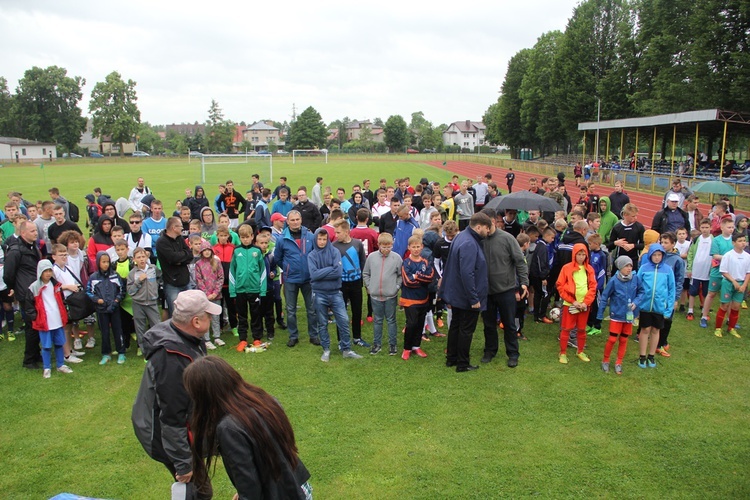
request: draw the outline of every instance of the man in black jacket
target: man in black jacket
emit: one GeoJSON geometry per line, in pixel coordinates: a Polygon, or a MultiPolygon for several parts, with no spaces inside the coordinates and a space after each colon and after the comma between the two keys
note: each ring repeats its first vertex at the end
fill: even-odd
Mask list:
{"type": "Polygon", "coordinates": [[[174,313],[172,319],[155,325],[143,335],[141,346],[147,363],[132,411],[131,418],[136,436],[146,452],[151,458],[164,464],[176,481],[189,484],[192,477],[192,460],[189,438],[188,422],[190,417],[191,403],[182,381],[185,368],[193,361],[206,355],[206,347],[202,338],[211,325],[211,315],[221,315],[221,306],[210,302],[203,291],[189,290],[180,293],[174,302],[174,313]]]}
{"type": "MultiPolygon", "coordinates": [[[[25,305],[27,296],[30,292],[29,287],[37,278],[37,265],[42,257],[37,241],[38,229],[34,223],[27,221],[22,221],[19,228],[19,235],[14,244],[8,246],[6,251],[3,272],[3,280],[10,291],[10,296],[18,301],[20,305],[25,305]]],[[[40,347],[40,339],[38,331],[34,330],[31,325],[31,321],[27,319],[25,323],[25,349],[23,363],[23,367],[29,369],[40,369],[42,361],[40,347]]]]}
{"type": "Polygon", "coordinates": [[[166,228],[157,241],[155,245],[157,256],[163,273],[164,287],[164,293],[170,317],[173,312],[174,302],[180,292],[188,290],[190,275],[187,265],[193,261],[193,255],[192,251],[185,242],[181,234],[182,230],[182,223],[179,217],[170,217],[167,222],[166,228]]]}
{"type": "Polygon", "coordinates": [[[656,231],[662,234],[666,232],[675,232],[681,228],[687,228],[689,233],[690,224],[688,214],[679,207],[680,199],[678,193],[669,193],[666,198],[666,207],[656,213],[652,222],[651,229],[656,231]]]}
{"type": "Polygon", "coordinates": [[[320,211],[307,197],[306,188],[300,187],[297,193],[298,202],[294,207],[295,210],[299,211],[302,219],[302,225],[312,232],[313,232],[320,227],[322,220],[322,216],[320,211]]]}

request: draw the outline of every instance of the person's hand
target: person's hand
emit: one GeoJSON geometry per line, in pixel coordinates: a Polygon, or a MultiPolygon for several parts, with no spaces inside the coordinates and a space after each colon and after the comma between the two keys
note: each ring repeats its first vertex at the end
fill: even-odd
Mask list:
{"type": "Polygon", "coordinates": [[[523,292],[521,295],[521,298],[528,296],[529,290],[528,292],[528,287],[525,285],[521,285],[523,292]]]}
{"type": "Polygon", "coordinates": [[[733,281],[733,286],[736,291],[739,291],[740,287],[740,285],[735,281],[734,283],[733,281]]]}
{"type": "Polygon", "coordinates": [[[471,308],[474,309],[479,309],[481,306],[481,302],[476,302],[478,303],[472,304],[471,308]]]}
{"type": "Polygon", "coordinates": [[[147,275],[144,273],[142,274],[141,274],[139,279],[141,282],[146,280],[147,279],[147,275]]]}
{"type": "Polygon", "coordinates": [[[191,480],[193,473],[192,471],[189,472],[183,475],[177,474],[175,475],[175,479],[179,482],[183,483],[187,483],[191,480]]]}
{"type": "Polygon", "coordinates": [[[9,298],[10,297],[14,296],[14,290],[12,289],[10,289],[8,293],[9,298]]]}
{"type": "Polygon", "coordinates": [[[232,500],[239,500],[239,495],[238,493],[234,493],[236,494],[234,495],[232,500]]]}
{"type": "Polygon", "coordinates": [[[97,303],[100,304],[104,304],[104,300],[100,298],[101,299],[98,299],[97,303]]]}

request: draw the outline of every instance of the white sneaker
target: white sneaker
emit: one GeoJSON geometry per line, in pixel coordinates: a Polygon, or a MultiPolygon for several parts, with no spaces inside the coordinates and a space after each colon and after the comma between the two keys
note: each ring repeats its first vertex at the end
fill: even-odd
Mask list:
{"type": "Polygon", "coordinates": [[[321,361],[325,362],[329,362],[330,358],[330,350],[324,350],[322,355],[321,357],[321,361]]]}
{"type": "Polygon", "coordinates": [[[226,344],[222,339],[217,337],[217,338],[214,339],[214,344],[217,346],[225,346],[226,344]]]}
{"type": "Polygon", "coordinates": [[[95,338],[93,337],[89,337],[85,346],[88,349],[93,349],[95,346],[95,338]]]}
{"type": "Polygon", "coordinates": [[[83,348],[82,346],[82,342],[80,338],[76,338],[74,341],[74,348],[75,350],[79,350],[83,348]]]}
{"type": "Polygon", "coordinates": [[[85,355],[87,353],[84,351],[79,351],[74,349],[72,350],[71,350],[70,354],[73,355],[80,357],[85,355]]]}
{"type": "Polygon", "coordinates": [[[346,358],[356,359],[360,359],[363,357],[352,350],[347,350],[343,352],[343,357],[346,358]]]}
{"type": "Polygon", "coordinates": [[[43,374],[43,378],[47,379],[51,378],[51,369],[44,369],[43,374]]]}
{"type": "Polygon", "coordinates": [[[216,348],[216,346],[210,341],[206,341],[205,344],[207,349],[210,350],[215,350],[216,348]]]}
{"type": "Polygon", "coordinates": [[[59,372],[69,374],[69,373],[73,373],[73,370],[69,367],[67,365],[63,365],[57,368],[58,373],[59,372]]]}
{"type": "Polygon", "coordinates": [[[75,364],[83,362],[84,361],[76,356],[77,355],[72,354],[68,357],[67,357],[65,361],[69,363],[73,363],[75,364]]]}

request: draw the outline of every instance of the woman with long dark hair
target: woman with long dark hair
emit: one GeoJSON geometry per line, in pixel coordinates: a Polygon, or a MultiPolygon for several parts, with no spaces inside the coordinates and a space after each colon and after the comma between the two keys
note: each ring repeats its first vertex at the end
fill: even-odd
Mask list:
{"type": "Polygon", "coordinates": [[[312,489],[308,482],[310,474],[299,458],[292,427],[283,409],[277,400],[260,388],[244,381],[241,375],[222,358],[209,355],[192,363],[185,369],[183,376],[184,385],[193,403],[191,422],[193,459],[193,482],[200,495],[211,495],[210,472],[215,455],[220,454],[227,473],[238,494],[238,499],[312,499],[312,489]]]}

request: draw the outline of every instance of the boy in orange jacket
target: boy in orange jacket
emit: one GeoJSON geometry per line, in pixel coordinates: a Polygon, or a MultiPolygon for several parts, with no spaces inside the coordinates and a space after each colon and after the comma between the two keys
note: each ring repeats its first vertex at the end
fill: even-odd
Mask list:
{"type": "Polygon", "coordinates": [[[577,327],[577,357],[585,362],[590,362],[589,358],[584,351],[586,339],[586,326],[589,313],[589,308],[596,298],[596,292],[597,284],[594,270],[588,261],[588,251],[585,244],[579,243],[573,246],[573,261],[563,266],[556,283],[557,289],[563,302],[561,324],[559,363],[567,364],[568,360],[566,352],[571,330],[577,327]]]}

